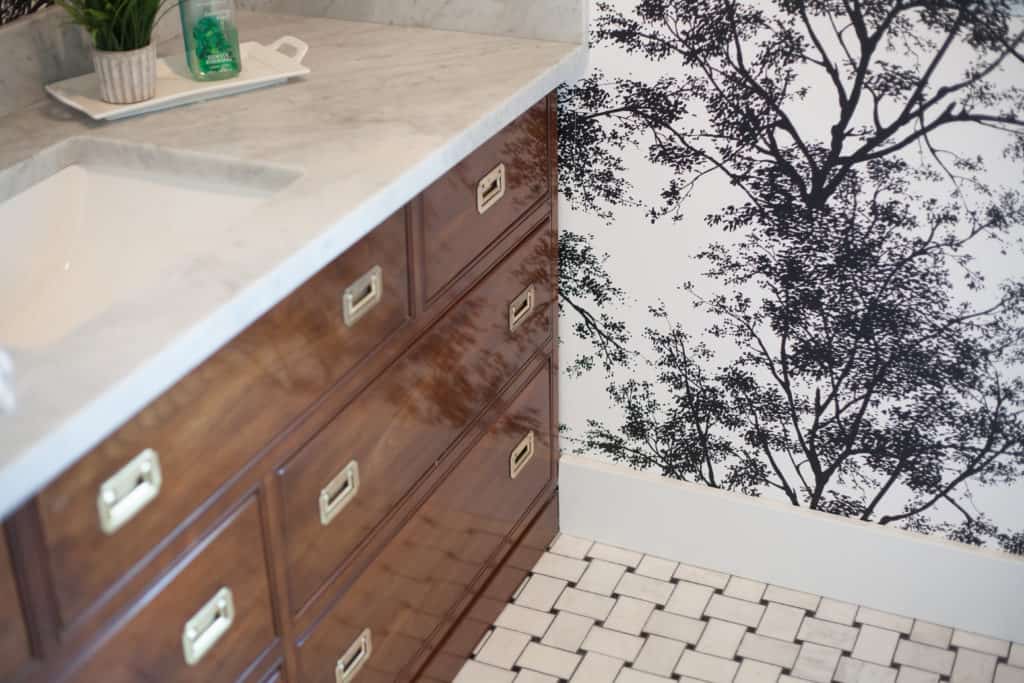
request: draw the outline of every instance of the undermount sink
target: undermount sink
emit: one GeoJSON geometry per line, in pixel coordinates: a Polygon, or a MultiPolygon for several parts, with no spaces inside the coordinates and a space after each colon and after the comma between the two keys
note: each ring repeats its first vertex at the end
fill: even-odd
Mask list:
{"type": "Polygon", "coordinates": [[[0,174],[0,347],[29,349],[47,346],[107,310],[117,300],[134,291],[153,286],[172,269],[185,266],[190,256],[201,250],[203,236],[244,217],[300,175],[294,170],[154,147],[87,138],[71,138],[0,174]]]}

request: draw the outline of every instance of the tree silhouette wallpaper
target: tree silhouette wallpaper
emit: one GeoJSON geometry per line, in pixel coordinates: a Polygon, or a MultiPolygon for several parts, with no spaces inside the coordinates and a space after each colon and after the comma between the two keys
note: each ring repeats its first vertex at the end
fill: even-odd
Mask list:
{"type": "Polygon", "coordinates": [[[584,79],[560,91],[562,388],[563,451],[609,459],[685,481],[1018,554],[1024,553],[1024,3],[996,0],[611,0],[591,6],[592,67],[584,79]]]}

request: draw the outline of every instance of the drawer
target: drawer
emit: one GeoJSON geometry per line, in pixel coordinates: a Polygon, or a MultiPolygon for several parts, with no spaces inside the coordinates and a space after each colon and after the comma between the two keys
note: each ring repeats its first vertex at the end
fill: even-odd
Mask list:
{"type": "Polygon", "coordinates": [[[170,534],[321,395],[407,321],[410,314],[404,212],[387,221],[318,274],[107,439],[40,494],[39,501],[61,624],[67,628],[99,597],[170,534]],[[361,279],[367,273],[378,274],[379,300],[374,307],[366,303],[345,321],[346,290],[354,285],[359,291],[349,298],[355,307],[367,296],[374,297],[373,284],[361,279]],[[114,524],[104,529],[104,515],[114,524]],[[152,461],[152,453],[157,453],[158,469],[152,461]]]}
{"type": "Polygon", "coordinates": [[[522,215],[548,192],[550,180],[550,160],[547,101],[543,100],[533,107],[431,186],[423,194],[423,254],[422,273],[425,295],[429,302],[436,295],[522,215]]]}
{"type": "Polygon", "coordinates": [[[258,499],[252,495],[206,542],[205,546],[160,588],[159,592],[137,610],[123,626],[101,645],[94,656],[71,676],[71,680],[85,682],[104,681],[110,683],[145,681],[178,682],[235,681],[246,672],[263,652],[274,644],[275,637],[258,499]]]}
{"type": "Polygon", "coordinates": [[[334,683],[337,666],[355,667],[353,660],[364,650],[364,662],[355,680],[359,683],[381,683],[407,679],[416,672],[405,671],[439,628],[447,626],[453,610],[463,605],[519,519],[553,478],[549,370],[545,363],[510,406],[326,615],[299,647],[300,679],[305,683],[334,683]],[[532,437],[532,451],[527,459],[520,447],[532,437]]]}
{"type": "Polygon", "coordinates": [[[546,222],[382,375],[279,470],[291,606],[297,613],[332,574],[342,567],[365,537],[379,524],[552,333],[553,233],[546,222]],[[516,325],[510,324],[510,306],[523,316],[516,325]],[[533,293],[529,303],[522,294],[533,293]]]}
{"type": "Polygon", "coordinates": [[[0,527],[0,680],[7,680],[15,675],[28,661],[30,657],[29,643],[13,567],[12,559],[2,527],[0,527]]]}

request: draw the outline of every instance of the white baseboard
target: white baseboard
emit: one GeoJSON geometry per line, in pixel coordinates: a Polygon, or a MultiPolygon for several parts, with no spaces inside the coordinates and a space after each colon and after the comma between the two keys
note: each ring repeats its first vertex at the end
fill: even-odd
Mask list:
{"type": "Polygon", "coordinates": [[[986,550],[890,528],[667,479],[589,458],[566,456],[560,462],[560,524],[565,533],[842,600],[1018,642],[1024,642],[1024,559],[995,551],[986,550]]]}

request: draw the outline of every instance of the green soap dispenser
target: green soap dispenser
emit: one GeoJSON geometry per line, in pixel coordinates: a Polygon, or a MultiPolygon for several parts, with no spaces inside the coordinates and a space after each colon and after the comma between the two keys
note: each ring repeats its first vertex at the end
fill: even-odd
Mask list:
{"type": "Polygon", "coordinates": [[[233,0],[181,0],[179,6],[188,67],[196,80],[204,81],[225,79],[237,76],[242,68],[233,0]]]}

